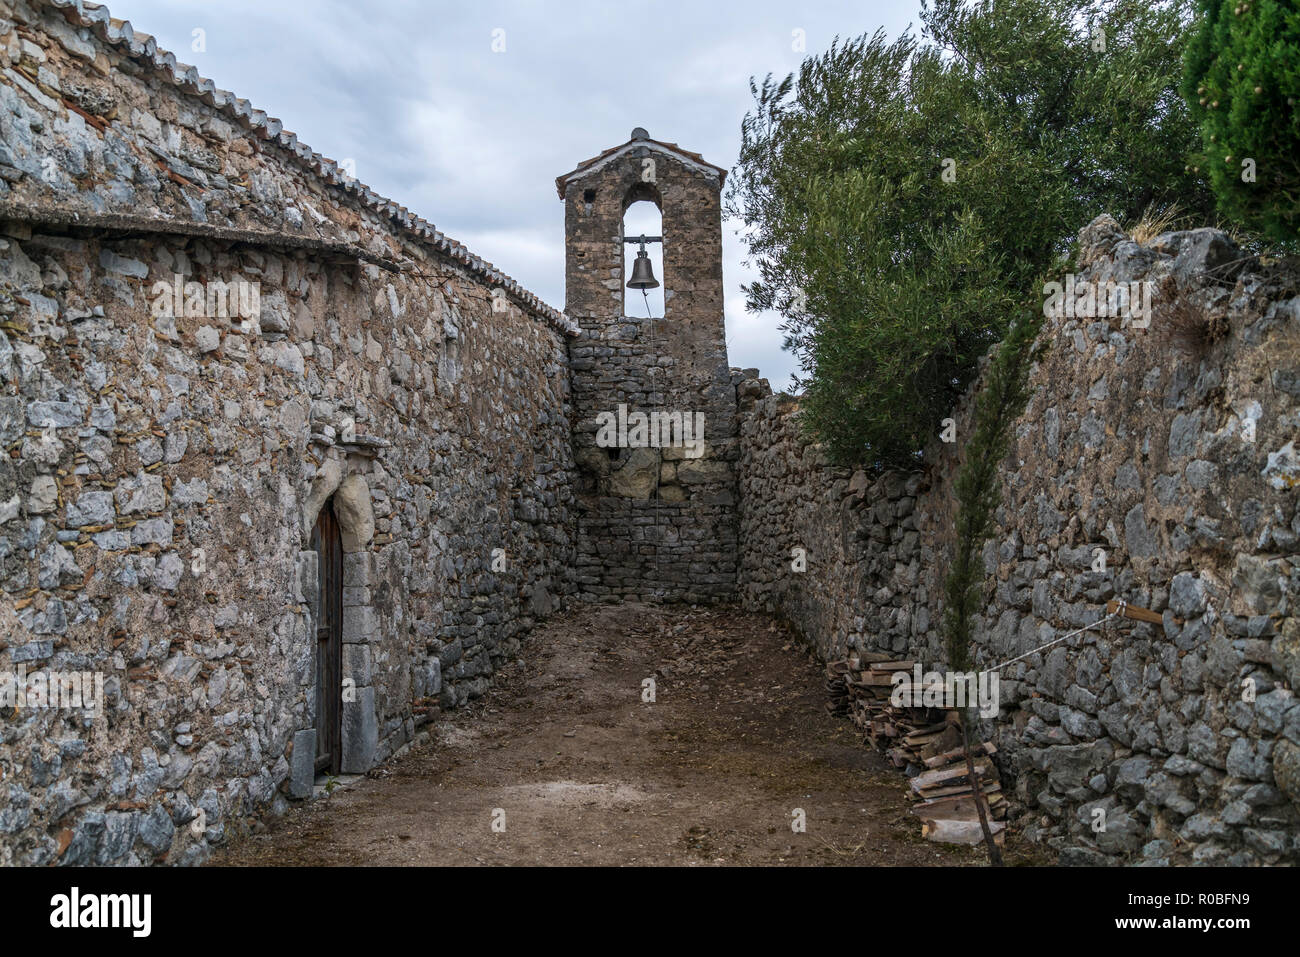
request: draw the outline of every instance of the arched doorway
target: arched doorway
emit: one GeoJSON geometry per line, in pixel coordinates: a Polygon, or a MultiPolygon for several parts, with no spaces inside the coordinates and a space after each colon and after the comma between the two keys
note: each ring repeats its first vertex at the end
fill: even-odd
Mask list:
{"type": "Polygon", "coordinates": [[[339,773],[342,754],[342,648],[343,626],[343,544],[340,526],[332,496],[320,509],[312,534],[311,547],[317,552],[319,569],[315,653],[315,717],[316,741],[315,772],[339,773]]]}

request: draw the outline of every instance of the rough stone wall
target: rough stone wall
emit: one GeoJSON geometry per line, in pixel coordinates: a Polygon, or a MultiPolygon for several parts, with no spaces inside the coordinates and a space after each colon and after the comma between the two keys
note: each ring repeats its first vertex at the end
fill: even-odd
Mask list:
{"type": "Polygon", "coordinates": [[[356,691],[343,705],[343,771],[364,771],[411,740],[436,711],[478,696],[536,618],[572,591],[571,455],[565,319],[416,218],[339,174],[264,115],[159,60],[152,41],[123,26],[44,4],[0,4],[0,461],[0,672],[102,672],[105,695],[98,712],[34,707],[0,709],[0,864],[196,862],[233,827],[311,791],[317,562],[308,540],[317,510],[332,494],[344,535],[344,677],[356,691]],[[155,283],[258,282],[260,310],[250,319],[173,313],[155,283]]]}
{"type": "Polygon", "coordinates": [[[913,614],[918,615],[917,631],[923,635],[929,629],[929,597],[920,584],[923,555],[933,556],[933,549],[923,550],[917,530],[916,502],[926,484],[923,475],[890,473],[873,478],[863,471],[831,466],[819,447],[801,433],[797,400],[785,394],[772,395],[767,381],[748,369],[738,387],[741,451],[738,463],[740,498],[740,596],[747,607],[781,614],[813,641],[823,658],[841,657],[869,639],[873,648],[903,652],[909,648],[913,614]]]}
{"type": "MultiPolygon", "coordinates": [[[[1134,329],[1121,319],[1048,319],[1043,335],[1050,349],[1032,376],[1033,397],[1016,426],[1014,448],[1001,469],[1005,492],[995,540],[986,546],[987,600],[976,628],[979,662],[986,667],[1015,657],[1100,618],[1114,597],[1162,613],[1164,627],[1129,621],[1084,634],[1003,670],[1001,711],[989,727],[1028,834],[1060,850],[1063,862],[1293,863],[1300,859],[1300,638],[1294,605],[1300,597],[1300,457],[1300,297],[1262,271],[1236,276],[1242,257],[1223,234],[1210,230],[1166,234],[1139,246],[1104,216],[1080,235],[1080,279],[1155,282],[1155,309],[1149,330],[1134,329]],[[1106,831],[1091,830],[1096,807],[1106,812],[1106,831]],[[1105,571],[1094,570],[1098,549],[1105,549],[1105,571]]],[[[829,658],[858,647],[915,656],[928,668],[943,664],[939,625],[956,508],[951,491],[974,392],[955,413],[959,441],[927,449],[927,473],[876,477],[828,468],[798,434],[795,404],[751,378],[740,385],[743,451],[739,462],[743,601],[783,613],[829,658]],[[791,571],[790,548],[808,546],[807,572],[791,571]]]]}
{"type": "Polygon", "coordinates": [[[570,346],[573,389],[575,459],[577,463],[579,595],[587,600],[652,599],[708,600],[734,597],[736,574],[735,484],[735,395],[726,353],[721,264],[720,173],[643,137],[627,144],[628,148],[577,172],[564,185],[566,236],[566,314],[581,327],[570,346]],[[624,315],[624,265],[623,216],[629,204],[640,199],[653,199],[662,212],[665,316],[655,320],[624,315]],[[610,450],[596,446],[597,417],[623,404],[631,413],[670,410],[704,414],[706,448],[703,456],[687,458],[679,448],[626,448],[610,450]],[[646,160],[654,161],[653,182],[646,181],[646,160]]]}

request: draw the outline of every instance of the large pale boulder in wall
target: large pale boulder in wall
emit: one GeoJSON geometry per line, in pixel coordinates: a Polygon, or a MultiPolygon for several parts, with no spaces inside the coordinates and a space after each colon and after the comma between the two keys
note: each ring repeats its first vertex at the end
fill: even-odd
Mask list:
{"type": "Polygon", "coordinates": [[[375,525],[369,490],[364,477],[357,475],[351,475],[343,480],[335,494],[334,507],[339,520],[344,552],[357,552],[369,547],[374,535],[375,525]]]}

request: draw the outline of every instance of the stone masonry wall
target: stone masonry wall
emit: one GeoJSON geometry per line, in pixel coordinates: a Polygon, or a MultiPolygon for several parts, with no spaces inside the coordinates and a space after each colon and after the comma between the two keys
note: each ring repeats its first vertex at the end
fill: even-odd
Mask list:
{"type": "Polygon", "coordinates": [[[105,699],[98,710],[0,707],[0,864],[197,862],[232,829],[311,791],[317,562],[308,540],[317,511],[332,494],[344,536],[344,678],[356,692],[343,706],[343,771],[364,771],[413,739],[435,712],[478,696],[530,626],[574,589],[567,320],[434,229],[341,173],[270,119],[157,52],[152,39],[79,4],[0,2],[0,530],[0,672],[101,672],[105,699]],[[252,318],[191,315],[155,286],[180,276],[185,283],[258,283],[260,309],[252,318]]]}
{"type": "Polygon", "coordinates": [[[637,133],[623,148],[561,180],[566,222],[566,312],[581,328],[570,346],[573,386],[575,459],[577,464],[579,596],[588,600],[654,599],[711,600],[734,598],[736,575],[735,456],[735,398],[726,351],[721,272],[721,172],[637,133]],[[666,316],[654,319],[624,315],[623,216],[629,204],[640,199],[653,199],[662,211],[666,316]],[[616,412],[621,404],[630,412],[677,411],[704,415],[706,448],[700,457],[687,457],[679,447],[603,449],[596,442],[599,414],[616,412]],[[647,162],[653,162],[653,182],[646,181],[647,162]]]}
{"type": "MultiPolygon", "coordinates": [[[[1005,491],[995,538],[984,550],[988,597],[977,626],[978,660],[985,667],[1015,657],[1103,616],[1107,599],[1120,598],[1161,613],[1164,627],[1130,621],[1091,631],[1003,670],[1001,712],[987,729],[1000,747],[998,762],[1028,834],[1053,846],[1067,863],[1271,863],[1300,861],[1300,632],[1294,609],[1300,597],[1300,456],[1300,301],[1295,289],[1257,269],[1238,276],[1244,256],[1217,230],[1168,233],[1139,246],[1103,216],[1079,236],[1080,279],[1152,280],[1156,291],[1150,329],[1134,329],[1121,319],[1048,319],[1043,335],[1050,349],[1032,375],[1033,398],[1016,425],[1014,448],[1001,470],[1005,491]],[[1091,830],[1095,807],[1106,810],[1106,831],[1091,830]],[[1093,569],[1102,548],[1106,570],[1093,569]]],[[[927,449],[925,474],[881,476],[830,468],[798,434],[796,404],[752,377],[741,384],[741,587],[744,604],[782,612],[829,659],[854,648],[890,651],[941,668],[942,587],[953,542],[953,482],[974,393],[955,412],[958,442],[927,449]],[[790,549],[808,547],[807,572],[791,571],[790,549]]]]}

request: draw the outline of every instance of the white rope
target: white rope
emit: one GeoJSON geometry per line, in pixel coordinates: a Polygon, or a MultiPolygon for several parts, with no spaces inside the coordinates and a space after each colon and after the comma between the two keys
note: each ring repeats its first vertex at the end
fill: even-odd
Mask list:
{"type": "MultiPolygon", "coordinates": [[[[663,599],[664,593],[660,560],[660,527],[659,523],[660,501],[659,493],[661,474],[663,467],[663,454],[661,450],[656,464],[654,496],[654,567],[655,587],[654,594],[657,599],[663,599]]],[[[659,370],[657,359],[657,337],[651,308],[648,299],[648,289],[643,287],[643,297],[645,301],[649,331],[650,354],[655,358],[655,364],[650,367],[650,372],[656,374],[659,370]]],[[[653,395],[656,390],[658,375],[651,375],[651,402],[647,403],[647,407],[652,407],[653,395]]]]}
{"type": "Polygon", "coordinates": [[[989,672],[998,671],[1014,663],[1101,625],[1114,618],[1124,616],[1127,606],[1127,601],[1119,600],[1115,611],[1092,623],[1044,644],[1025,653],[988,669],[989,672]]]}

